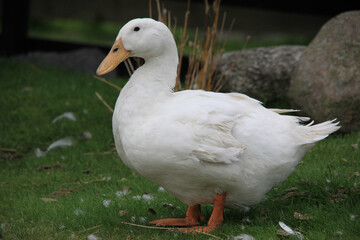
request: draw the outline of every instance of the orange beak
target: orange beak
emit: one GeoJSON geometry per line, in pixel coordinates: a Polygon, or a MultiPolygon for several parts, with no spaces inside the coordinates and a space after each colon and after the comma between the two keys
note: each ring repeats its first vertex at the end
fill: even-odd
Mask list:
{"type": "Polygon", "coordinates": [[[97,75],[103,75],[108,73],[115,69],[118,65],[129,57],[131,56],[131,52],[125,49],[125,48],[122,42],[122,38],[120,37],[113,45],[110,51],[103,61],[101,63],[98,68],[96,72],[97,75]]]}

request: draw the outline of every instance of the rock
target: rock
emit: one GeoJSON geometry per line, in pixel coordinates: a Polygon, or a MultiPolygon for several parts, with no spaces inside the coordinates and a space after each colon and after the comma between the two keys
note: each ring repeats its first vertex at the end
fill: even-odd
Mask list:
{"type": "Polygon", "coordinates": [[[341,132],[349,132],[353,130],[360,130],[360,11],[353,11],[340,14],[327,22],[320,30],[303,54],[295,70],[290,83],[289,96],[294,105],[300,107],[304,112],[317,121],[324,121],[329,119],[338,118],[342,124],[341,132]]]}
{"type": "Polygon", "coordinates": [[[263,102],[286,98],[289,86],[290,78],[297,63],[306,47],[302,46],[279,46],[277,47],[263,47],[239,51],[226,53],[222,56],[221,61],[217,69],[221,73],[231,72],[228,77],[221,91],[226,92],[240,92],[246,94],[263,102]]]}

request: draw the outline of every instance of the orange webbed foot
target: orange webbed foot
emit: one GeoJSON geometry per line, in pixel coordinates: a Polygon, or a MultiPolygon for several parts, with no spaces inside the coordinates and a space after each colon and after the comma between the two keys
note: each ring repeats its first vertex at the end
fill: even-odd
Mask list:
{"type": "Polygon", "coordinates": [[[155,220],[150,222],[150,224],[154,224],[157,226],[166,226],[185,227],[189,227],[196,226],[199,224],[199,220],[203,221],[205,219],[204,218],[201,214],[200,204],[192,206],[189,206],[185,218],[175,218],[161,219],[155,220]]]}
{"type": "Polygon", "coordinates": [[[210,218],[208,222],[208,226],[197,226],[180,230],[180,231],[188,233],[198,233],[202,232],[204,233],[208,233],[216,229],[223,224],[223,211],[225,203],[226,197],[226,193],[222,193],[224,194],[216,194],[213,200],[214,207],[210,218]]]}
{"type": "Polygon", "coordinates": [[[187,211],[186,218],[180,219],[182,218],[174,218],[154,220],[149,224],[155,224],[158,226],[165,226],[186,227],[184,228],[179,228],[178,230],[185,233],[208,233],[216,229],[223,224],[223,211],[225,203],[226,197],[226,193],[218,194],[214,197],[213,202],[214,206],[212,214],[208,222],[208,226],[197,226],[200,220],[204,221],[204,217],[201,214],[200,205],[190,206],[187,211]]]}

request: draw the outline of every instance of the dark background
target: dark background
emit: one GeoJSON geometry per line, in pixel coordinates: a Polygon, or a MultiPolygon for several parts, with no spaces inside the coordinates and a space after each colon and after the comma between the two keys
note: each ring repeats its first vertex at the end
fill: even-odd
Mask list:
{"type": "MultiPolygon", "coordinates": [[[[11,0],[1,0],[0,4],[1,24],[1,34],[0,39],[1,45],[0,54],[7,56],[34,50],[67,50],[82,47],[78,44],[49,41],[45,39],[33,39],[27,35],[30,20],[45,21],[49,19],[79,19],[85,21],[110,21],[119,22],[119,27],[130,19],[149,16],[149,0],[103,0],[99,1],[93,0],[84,1],[76,0],[51,1],[45,0],[25,0],[21,1],[11,0]]],[[[299,35],[313,37],[324,23],[339,13],[346,11],[360,9],[358,1],[349,2],[345,1],[321,2],[288,1],[284,2],[264,1],[229,1],[223,0],[221,10],[227,13],[227,25],[232,19],[236,19],[233,30],[233,34],[243,34],[263,36],[282,34],[299,35]]],[[[200,0],[191,0],[189,27],[201,26],[204,21],[204,1],[200,0]]],[[[162,4],[171,11],[173,17],[177,18],[178,25],[182,25],[187,6],[187,1],[173,0],[163,0],[162,4]]],[[[153,17],[157,17],[156,8],[156,2],[152,0],[153,17]]]]}

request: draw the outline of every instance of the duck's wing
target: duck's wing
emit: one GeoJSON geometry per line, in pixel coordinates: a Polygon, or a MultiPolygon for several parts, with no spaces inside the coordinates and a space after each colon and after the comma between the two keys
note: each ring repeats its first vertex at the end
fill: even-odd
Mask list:
{"type": "Polygon", "coordinates": [[[201,91],[184,91],[177,94],[177,102],[181,102],[182,106],[178,110],[179,117],[177,120],[188,126],[188,130],[192,133],[193,146],[191,155],[204,162],[213,163],[229,163],[241,160],[241,155],[246,149],[246,145],[235,138],[232,132],[235,125],[242,118],[247,118],[246,114],[243,110],[252,106],[258,107],[260,103],[244,95],[230,94],[223,94],[201,91]],[[243,96],[243,99],[238,99],[243,96]]]}
{"type": "Polygon", "coordinates": [[[231,132],[234,124],[234,120],[230,120],[228,121],[220,121],[217,123],[210,124],[206,124],[202,127],[201,131],[194,133],[194,137],[198,143],[194,146],[197,146],[193,149],[192,153],[195,157],[201,161],[215,163],[229,163],[240,160],[242,153],[246,150],[246,145],[242,143],[233,136],[231,132]]]}

